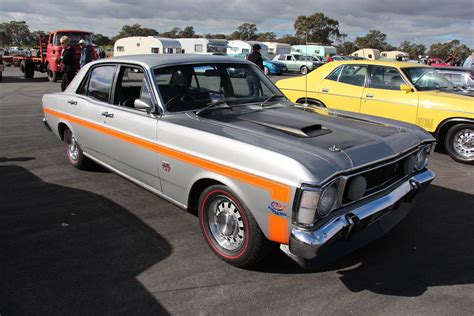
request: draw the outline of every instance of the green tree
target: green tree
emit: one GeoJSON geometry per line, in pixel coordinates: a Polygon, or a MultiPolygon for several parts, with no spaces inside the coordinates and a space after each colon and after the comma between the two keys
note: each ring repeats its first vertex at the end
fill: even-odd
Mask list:
{"type": "Polygon", "coordinates": [[[104,35],[99,33],[95,33],[94,35],[93,33],[93,40],[94,44],[98,45],[99,46],[104,46],[111,45],[112,43],[111,39],[108,37],[104,35]]]}
{"type": "Polygon", "coordinates": [[[257,29],[256,24],[250,23],[244,23],[239,26],[238,26],[236,31],[231,34],[230,37],[231,39],[244,40],[256,40],[258,36],[257,33],[257,29]]]}
{"type": "Polygon", "coordinates": [[[182,31],[179,27],[175,27],[169,31],[162,33],[161,36],[168,38],[175,38],[179,37],[179,35],[182,31]]]}
{"type": "Polygon", "coordinates": [[[156,31],[157,30],[146,28],[142,28],[140,24],[134,24],[132,25],[124,25],[121,30],[113,39],[113,41],[116,41],[117,39],[134,36],[156,36],[160,34],[156,31]]]}
{"type": "Polygon", "coordinates": [[[205,33],[207,34],[204,34],[204,37],[208,39],[227,39],[228,37],[227,35],[219,33],[213,34],[209,33],[205,33]]]}
{"type": "Polygon", "coordinates": [[[295,34],[300,40],[300,42],[309,42],[320,43],[326,45],[331,45],[333,41],[338,38],[341,34],[339,31],[339,23],[337,20],[327,17],[322,13],[315,13],[310,16],[298,16],[294,23],[294,27],[296,32],[295,34]]]}
{"type": "Polygon", "coordinates": [[[426,49],[425,45],[421,44],[412,43],[409,41],[404,41],[402,42],[401,42],[398,48],[401,51],[405,52],[409,55],[411,59],[418,59],[420,55],[424,57],[426,49]]]}
{"type": "Polygon", "coordinates": [[[362,37],[357,37],[354,43],[360,48],[371,48],[375,49],[384,50],[388,44],[387,41],[387,35],[384,33],[378,30],[370,30],[367,35],[366,35],[362,37]]]}
{"type": "Polygon", "coordinates": [[[182,38],[192,38],[196,36],[193,26],[186,26],[183,30],[179,32],[179,37],[182,38]]]}
{"type": "Polygon", "coordinates": [[[277,35],[273,32],[266,32],[262,33],[259,33],[257,39],[255,40],[263,42],[268,41],[275,41],[277,39],[277,35]]]}
{"type": "Polygon", "coordinates": [[[9,22],[5,22],[0,24],[0,30],[2,42],[6,42],[4,44],[16,46],[28,45],[30,33],[29,28],[25,21],[11,21],[9,22]]]}
{"type": "Polygon", "coordinates": [[[336,46],[338,54],[349,55],[351,54],[359,49],[353,42],[347,41],[337,46],[336,46]]]}
{"type": "Polygon", "coordinates": [[[304,40],[302,43],[299,38],[295,36],[290,34],[287,34],[278,39],[278,42],[284,43],[292,45],[295,45],[304,43],[304,40]]]}
{"type": "Polygon", "coordinates": [[[439,43],[431,45],[430,49],[428,53],[430,57],[437,57],[445,60],[452,56],[456,58],[460,58],[465,59],[470,55],[471,51],[466,45],[460,44],[460,40],[454,40],[444,43],[439,43]]]}

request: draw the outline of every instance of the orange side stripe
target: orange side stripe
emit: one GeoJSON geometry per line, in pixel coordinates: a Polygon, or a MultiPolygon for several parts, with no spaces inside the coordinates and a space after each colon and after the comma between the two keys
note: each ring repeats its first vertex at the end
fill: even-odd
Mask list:
{"type": "Polygon", "coordinates": [[[44,107],[43,111],[51,115],[69,120],[70,122],[75,123],[99,132],[122,140],[140,147],[160,153],[164,155],[196,166],[216,173],[231,177],[238,180],[270,191],[273,199],[286,203],[290,202],[290,193],[291,191],[289,187],[280,183],[227,166],[223,165],[201,158],[182,152],[151,142],[97,124],[60,112],[44,107]]]}
{"type": "Polygon", "coordinates": [[[272,214],[268,214],[268,237],[270,240],[284,244],[288,244],[289,240],[289,236],[288,219],[272,214]]]}

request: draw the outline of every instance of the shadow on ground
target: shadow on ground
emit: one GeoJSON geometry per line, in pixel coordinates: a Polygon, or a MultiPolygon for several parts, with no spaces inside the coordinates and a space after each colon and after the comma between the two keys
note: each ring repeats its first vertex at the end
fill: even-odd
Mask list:
{"type": "Polygon", "coordinates": [[[347,288],[354,292],[367,290],[378,294],[400,296],[420,296],[430,287],[464,284],[474,284],[474,196],[472,195],[433,185],[418,197],[418,203],[414,210],[388,234],[357,251],[338,259],[321,269],[310,271],[305,271],[299,268],[281,252],[275,252],[258,267],[258,271],[273,273],[314,273],[330,271],[336,271],[341,275],[340,279],[347,288]]]}
{"type": "Polygon", "coordinates": [[[166,310],[150,295],[137,279],[138,275],[170,255],[172,250],[167,241],[127,210],[107,199],[93,193],[44,182],[26,169],[18,166],[0,164],[0,314],[16,314],[87,314],[92,310],[99,314],[167,314],[166,310]]]}
{"type": "Polygon", "coordinates": [[[48,78],[47,77],[33,78],[23,78],[23,75],[19,69],[18,70],[18,74],[11,76],[10,74],[9,76],[3,75],[2,83],[31,83],[44,82],[48,82],[48,78]]]}

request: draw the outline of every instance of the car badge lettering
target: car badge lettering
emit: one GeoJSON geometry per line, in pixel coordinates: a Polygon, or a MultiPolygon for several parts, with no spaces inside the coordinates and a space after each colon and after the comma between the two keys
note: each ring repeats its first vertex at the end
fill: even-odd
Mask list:
{"type": "Polygon", "coordinates": [[[286,219],[287,215],[284,211],[286,210],[286,206],[283,205],[275,201],[273,201],[268,207],[269,210],[274,214],[278,216],[285,217],[286,219]]]}
{"type": "Polygon", "coordinates": [[[340,152],[341,150],[340,148],[335,145],[331,146],[329,149],[329,151],[334,152],[340,152]]]}
{"type": "Polygon", "coordinates": [[[163,171],[168,172],[172,171],[171,170],[171,167],[169,163],[167,162],[162,162],[162,166],[161,164],[163,171]]]}

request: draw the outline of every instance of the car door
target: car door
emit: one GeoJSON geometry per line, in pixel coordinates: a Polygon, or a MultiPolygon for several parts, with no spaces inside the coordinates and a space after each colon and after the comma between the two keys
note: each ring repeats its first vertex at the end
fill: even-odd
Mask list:
{"type": "Polygon", "coordinates": [[[153,102],[149,89],[150,85],[145,75],[145,70],[141,66],[130,64],[121,64],[117,70],[113,96],[106,108],[107,115],[104,126],[106,131],[102,145],[107,164],[128,176],[161,192],[161,185],[157,166],[156,139],[158,116],[145,109],[135,109],[135,100],[143,101],[151,106],[153,102]]]}
{"type": "Polygon", "coordinates": [[[72,116],[71,123],[73,125],[76,139],[83,150],[87,153],[102,161],[106,161],[103,145],[106,119],[113,81],[117,66],[114,64],[101,64],[90,69],[80,86],[77,92],[74,96],[69,98],[68,102],[72,116]]]}
{"type": "Polygon", "coordinates": [[[410,85],[405,80],[397,68],[393,67],[379,66],[369,66],[369,78],[367,86],[364,90],[361,105],[361,113],[390,118],[415,124],[416,120],[418,105],[418,93],[413,91],[400,90],[400,85],[410,85]]]}
{"type": "Polygon", "coordinates": [[[294,71],[298,70],[297,67],[295,58],[291,55],[286,55],[286,64],[289,71],[294,71]]]}
{"type": "Polygon", "coordinates": [[[355,112],[359,112],[362,94],[364,90],[368,65],[347,64],[338,67],[325,78],[321,82],[319,89],[319,99],[329,108],[337,109],[355,112]]]}

